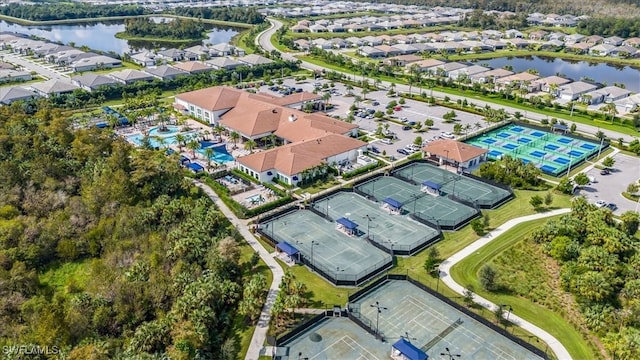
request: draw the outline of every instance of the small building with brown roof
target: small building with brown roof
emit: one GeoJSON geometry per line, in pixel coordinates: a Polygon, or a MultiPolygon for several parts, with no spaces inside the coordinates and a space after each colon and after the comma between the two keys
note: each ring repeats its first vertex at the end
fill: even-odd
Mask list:
{"type": "Polygon", "coordinates": [[[482,162],[486,160],[486,154],[488,150],[484,149],[468,144],[454,140],[445,139],[441,139],[429,143],[422,149],[426,157],[439,162],[441,165],[445,164],[454,166],[460,171],[476,167],[482,162]]]}
{"type": "Polygon", "coordinates": [[[241,157],[237,158],[237,169],[255,178],[262,183],[276,179],[290,185],[296,185],[310,174],[309,170],[324,165],[330,165],[346,161],[355,161],[359,154],[366,149],[367,143],[356,139],[334,134],[329,134],[285,145],[279,147],[241,157]]]}
{"type": "Polygon", "coordinates": [[[189,73],[189,74],[193,74],[211,71],[216,70],[209,66],[208,66],[201,62],[197,61],[189,61],[185,62],[174,63],[173,67],[189,73]]]}

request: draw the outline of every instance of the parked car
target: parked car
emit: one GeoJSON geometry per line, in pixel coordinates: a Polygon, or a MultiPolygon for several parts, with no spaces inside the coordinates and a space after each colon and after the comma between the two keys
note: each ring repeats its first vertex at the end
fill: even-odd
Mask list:
{"type": "Polygon", "coordinates": [[[377,111],[374,109],[370,108],[366,110],[368,112],[366,113],[373,114],[377,111]]]}
{"type": "Polygon", "coordinates": [[[401,117],[400,120],[402,122],[406,122],[404,123],[408,122],[408,118],[404,117],[401,117]]]}
{"type": "Polygon", "coordinates": [[[406,130],[411,130],[411,126],[408,126],[406,125],[402,127],[402,130],[408,131],[406,130]]]}
{"type": "Polygon", "coordinates": [[[454,139],[455,137],[456,136],[449,132],[442,132],[441,137],[449,139],[454,139]]]}
{"type": "Polygon", "coordinates": [[[373,101],[372,104],[372,106],[377,106],[381,104],[377,101],[373,101]]]}
{"type": "Polygon", "coordinates": [[[398,106],[400,105],[394,107],[394,111],[400,111],[402,110],[402,106],[398,106]]]}
{"type": "Polygon", "coordinates": [[[370,146],[369,149],[369,151],[374,152],[372,153],[379,154],[380,152],[380,151],[377,147],[373,146],[370,146]]]}
{"type": "Polygon", "coordinates": [[[414,121],[409,121],[408,124],[410,126],[415,126],[416,124],[416,122],[414,121]]]}
{"type": "Polygon", "coordinates": [[[397,152],[403,155],[409,155],[409,151],[408,153],[405,149],[401,148],[399,148],[398,150],[397,148],[397,152]]]}
{"type": "Polygon", "coordinates": [[[392,144],[392,140],[388,138],[385,138],[381,140],[381,142],[388,145],[392,144]]]}
{"type": "Polygon", "coordinates": [[[604,169],[600,171],[600,175],[609,175],[610,173],[609,169],[604,169]]]}
{"type": "Polygon", "coordinates": [[[605,207],[609,204],[607,202],[602,200],[599,200],[594,203],[596,207],[601,208],[605,207]]]}
{"type": "Polygon", "coordinates": [[[615,211],[617,209],[617,205],[613,203],[610,203],[606,205],[606,209],[607,208],[612,211],[615,211]]]}

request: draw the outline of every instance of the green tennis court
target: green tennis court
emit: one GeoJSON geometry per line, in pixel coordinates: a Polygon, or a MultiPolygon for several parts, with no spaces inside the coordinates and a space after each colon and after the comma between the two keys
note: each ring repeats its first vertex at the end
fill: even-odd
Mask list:
{"type": "Polygon", "coordinates": [[[449,348],[452,353],[460,354],[462,359],[493,359],[497,360],[528,359],[541,359],[537,355],[490,328],[407,281],[401,280],[390,280],[379,287],[351,303],[355,313],[375,330],[376,324],[377,308],[370,306],[376,303],[386,308],[380,312],[378,324],[380,333],[388,343],[394,343],[402,336],[408,336],[416,347],[420,348],[430,356],[436,356],[449,348]]]}
{"type": "Polygon", "coordinates": [[[411,184],[407,182],[392,176],[382,176],[356,186],[356,190],[368,196],[372,196],[378,201],[383,201],[388,198],[392,198],[402,204],[402,209],[415,215],[420,218],[448,229],[456,229],[478,214],[478,210],[474,208],[452,200],[446,197],[429,195],[422,191],[420,186],[411,184]]]}
{"type": "Polygon", "coordinates": [[[398,170],[393,174],[402,178],[414,181],[418,184],[422,184],[426,180],[442,186],[440,191],[448,194],[452,194],[462,199],[482,206],[491,208],[508,198],[512,195],[508,190],[495,186],[467,177],[456,174],[429,164],[421,163],[413,163],[398,170]]]}
{"type": "Polygon", "coordinates": [[[327,275],[334,282],[356,282],[374,272],[392,265],[392,260],[390,254],[370,245],[363,237],[349,236],[335,228],[336,224],[323,218],[309,210],[298,210],[260,224],[261,231],[278,242],[285,241],[300,251],[306,262],[316,267],[327,275]]]}
{"type": "Polygon", "coordinates": [[[439,231],[414,220],[407,216],[395,215],[384,209],[380,205],[352,192],[340,192],[315,202],[312,206],[315,210],[321,213],[326,214],[333,220],[345,217],[359,224],[364,236],[368,235],[371,240],[390,250],[397,252],[412,253],[414,249],[420,248],[425,244],[435,240],[439,235],[439,231]]]}

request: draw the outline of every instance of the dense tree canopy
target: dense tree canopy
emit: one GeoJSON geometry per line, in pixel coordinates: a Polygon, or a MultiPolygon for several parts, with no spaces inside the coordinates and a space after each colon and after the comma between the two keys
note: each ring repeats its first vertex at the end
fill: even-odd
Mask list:
{"type": "Polygon", "coordinates": [[[37,6],[14,2],[0,8],[0,14],[29,20],[40,21],[45,21],[67,19],[74,19],[119,16],[134,16],[151,13],[148,9],[135,5],[107,5],[97,6],[79,3],[56,3],[37,6]]]}
{"type": "Polygon", "coordinates": [[[529,189],[538,187],[542,181],[540,178],[541,172],[533,163],[529,163],[525,164],[521,159],[504,156],[501,160],[488,162],[481,164],[478,171],[479,175],[488,179],[517,188],[529,189]]]}
{"type": "Polygon", "coordinates": [[[162,38],[186,40],[191,39],[201,39],[204,37],[205,27],[200,21],[177,19],[172,19],[166,22],[163,18],[160,22],[156,22],[152,19],[146,18],[134,18],[125,20],[125,33],[134,37],[141,37],[162,38]]]}
{"type": "Polygon", "coordinates": [[[640,244],[640,240],[634,236],[637,229],[638,217],[637,213],[627,212],[621,218],[622,222],[616,222],[609,210],[597,208],[580,196],[573,201],[571,213],[556,220],[549,221],[545,226],[535,231],[531,236],[533,240],[542,245],[544,251],[561,265],[560,278],[563,288],[574,295],[585,317],[587,325],[603,339],[603,343],[614,359],[640,359],[640,287],[640,254],[637,250],[640,244]]]}
{"type": "Polygon", "coordinates": [[[206,19],[210,19],[242,23],[251,24],[259,24],[264,22],[264,16],[258,12],[257,7],[176,7],[169,12],[178,15],[206,19]]]}
{"type": "Polygon", "coordinates": [[[629,19],[625,19],[610,17],[604,18],[589,18],[582,21],[578,24],[577,29],[579,33],[587,35],[616,36],[627,38],[640,36],[640,25],[637,18],[629,19]]]}
{"type": "Polygon", "coordinates": [[[95,128],[71,131],[69,120],[58,111],[43,105],[34,115],[25,114],[19,106],[0,107],[0,324],[0,346],[34,344],[62,349],[69,359],[130,359],[163,357],[177,359],[227,359],[235,356],[236,346],[231,326],[243,295],[241,287],[243,269],[239,263],[238,234],[223,215],[185,179],[176,159],[167,158],[163,152],[134,148],[122,140],[95,128]]]}

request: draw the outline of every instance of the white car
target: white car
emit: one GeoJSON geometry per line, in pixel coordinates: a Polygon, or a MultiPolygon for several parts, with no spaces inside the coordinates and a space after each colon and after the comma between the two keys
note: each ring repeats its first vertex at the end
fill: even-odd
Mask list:
{"type": "Polygon", "coordinates": [[[596,207],[601,208],[602,208],[608,205],[607,201],[599,200],[594,203],[596,207]]]}
{"type": "Polygon", "coordinates": [[[442,132],[440,136],[444,138],[450,139],[454,139],[455,137],[456,136],[449,132],[442,132]]]}
{"type": "Polygon", "coordinates": [[[391,139],[387,138],[385,138],[380,141],[384,144],[385,144],[389,145],[393,143],[392,142],[391,139]]]}

